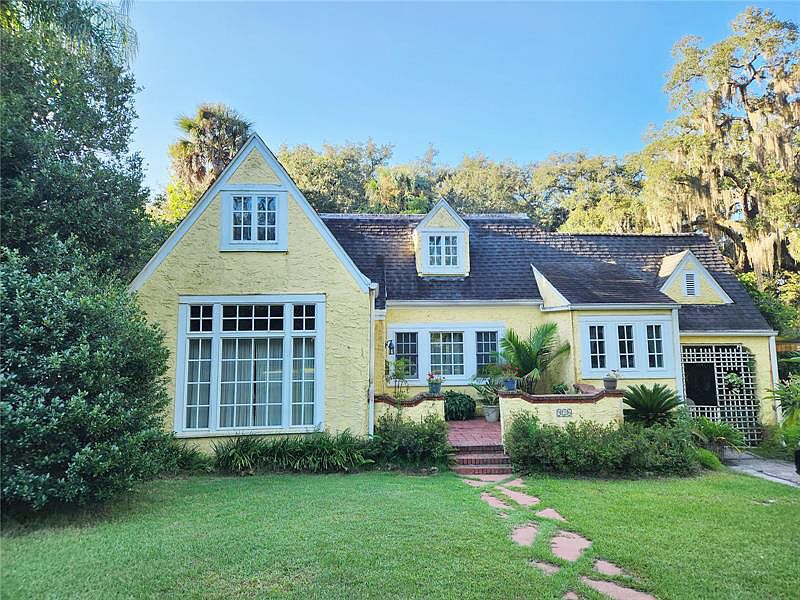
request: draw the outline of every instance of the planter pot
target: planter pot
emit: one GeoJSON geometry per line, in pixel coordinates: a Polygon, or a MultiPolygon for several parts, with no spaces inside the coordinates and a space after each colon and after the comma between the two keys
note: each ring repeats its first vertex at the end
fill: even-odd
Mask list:
{"type": "Polygon", "coordinates": [[[484,416],[487,422],[496,422],[499,417],[499,406],[495,405],[483,405],[483,410],[484,416]]]}
{"type": "Polygon", "coordinates": [[[517,383],[515,379],[505,379],[504,382],[506,391],[515,391],[516,389],[516,385],[517,383]]]}
{"type": "Polygon", "coordinates": [[[429,383],[428,386],[429,394],[434,395],[440,396],[442,383],[440,382],[438,383],[429,383]]]}
{"type": "Polygon", "coordinates": [[[618,380],[614,378],[604,378],[603,381],[604,385],[604,389],[609,390],[616,390],[617,386],[618,380]]]}

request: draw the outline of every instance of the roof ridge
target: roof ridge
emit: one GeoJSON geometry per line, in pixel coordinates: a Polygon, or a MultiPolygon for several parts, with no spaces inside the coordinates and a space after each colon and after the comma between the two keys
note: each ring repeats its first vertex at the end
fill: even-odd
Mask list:
{"type": "Polygon", "coordinates": [[[575,236],[590,236],[613,237],[694,237],[696,236],[709,238],[710,237],[707,233],[701,232],[658,233],[647,233],[629,232],[621,233],[599,232],[544,232],[552,235],[575,236]]]}
{"type": "MultiPolygon", "coordinates": [[[[378,219],[408,219],[408,220],[425,217],[427,213],[328,213],[318,213],[322,218],[342,218],[365,219],[375,218],[378,219]]],[[[530,220],[530,217],[525,213],[518,213],[465,213],[460,216],[466,219],[499,219],[530,220]]]]}

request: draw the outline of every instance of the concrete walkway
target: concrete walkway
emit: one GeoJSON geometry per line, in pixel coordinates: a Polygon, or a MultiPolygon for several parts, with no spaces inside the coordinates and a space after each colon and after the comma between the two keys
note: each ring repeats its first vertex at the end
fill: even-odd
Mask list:
{"type": "Polygon", "coordinates": [[[747,474],[794,487],[800,487],[800,478],[792,462],[774,459],[765,459],[748,452],[735,455],[727,455],[725,462],[734,471],[747,474]]]}

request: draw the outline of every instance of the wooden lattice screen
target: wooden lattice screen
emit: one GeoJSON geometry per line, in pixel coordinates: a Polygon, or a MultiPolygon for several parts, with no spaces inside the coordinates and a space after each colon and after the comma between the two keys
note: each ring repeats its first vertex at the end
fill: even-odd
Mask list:
{"type": "Polygon", "coordinates": [[[723,345],[682,346],[682,364],[713,364],[718,405],[718,412],[705,407],[696,407],[706,416],[713,420],[718,420],[729,423],[744,434],[746,442],[750,445],[757,445],[760,438],[759,411],[759,403],[756,392],[755,374],[752,367],[753,357],[746,347],[739,344],[723,345]],[[741,387],[731,385],[725,380],[729,373],[737,373],[741,378],[741,387]]]}

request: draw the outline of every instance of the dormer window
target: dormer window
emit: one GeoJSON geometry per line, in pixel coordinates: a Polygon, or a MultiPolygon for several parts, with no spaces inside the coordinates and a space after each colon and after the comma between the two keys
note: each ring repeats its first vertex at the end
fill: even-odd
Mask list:
{"type": "Polygon", "coordinates": [[[222,222],[221,251],[279,251],[286,250],[287,199],[284,191],[258,190],[256,191],[227,192],[222,195],[222,222]]]}
{"type": "Polygon", "coordinates": [[[459,263],[458,235],[431,235],[428,237],[429,243],[429,266],[434,267],[457,267],[459,263]]]}

